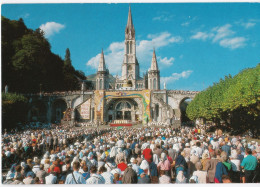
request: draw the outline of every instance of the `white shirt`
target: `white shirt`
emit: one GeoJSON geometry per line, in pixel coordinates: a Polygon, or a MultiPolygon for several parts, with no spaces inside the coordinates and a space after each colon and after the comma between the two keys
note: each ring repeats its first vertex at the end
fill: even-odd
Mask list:
{"type": "Polygon", "coordinates": [[[40,171],[40,166],[38,165],[34,165],[36,166],[33,166],[32,170],[36,175],[37,171],[40,171]]]}
{"type": "Polygon", "coordinates": [[[105,179],[105,184],[113,184],[114,176],[112,173],[108,172],[105,172],[100,175],[105,179]]]}
{"type": "Polygon", "coordinates": [[[207,172],[205,171],[194,171],[193,174],[194,175],[198,177],[198,183],[206,183],[207,182],[206,178],[207,180],[207,172]]]}
{"type": "Polygon", "coordinates": [[[239,171],[240,171],[240,160],[236,159],[234,159],[230,160],[230,161],[232,168],[232,170],[236,172],[239,171]]]}
{"type": "Polygon", "coordinates": [[[57,180],[57,177],[55,175],[51,174],[45,177],[45,183],[48,184],[55,184],[57,180]]]}
{"type": "Polygon", "coordinates": [[[105,184],[105,178],[104,180],[103,176],[96,174],[91,174],[91,177],[88,179],[86,181],[87,184],[105,184]]]}

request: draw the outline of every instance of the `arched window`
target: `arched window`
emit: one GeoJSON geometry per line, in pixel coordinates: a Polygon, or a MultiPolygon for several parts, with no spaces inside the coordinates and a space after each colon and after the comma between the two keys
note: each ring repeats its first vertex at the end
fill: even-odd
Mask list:
{"type": "Polygon", "coordinates": [[[150,89],[152,89],[152,79],[150,79],[150,89]]]}
{"type": "Polygon", "coordinates": [[[125,107],[131,109],[131,106],[127,101],[125,107]]]}
{"type": "Polygon", "coordinates": [[[116,106],[116,110],[130,109],[131,109],[131,107],[130,103],[129,103],[125,101],[121,102],[119,102],[116,106]]]}
{"type": "Polygon", "coordinates": [[[156,90],[157,89],[156,82],[156,78],[154,78],[153,83],[153,89],[156,90]]]}
{"type": "Polygon", "coordinates": [[[130,54],[132,53],[132,42],[131,41],[129,42],[130,54]]]}
{"type": "Polygon", "coordinates": [[[126,49],[128,55],[129,53],[129,42],[126,43],[126,49]]]}

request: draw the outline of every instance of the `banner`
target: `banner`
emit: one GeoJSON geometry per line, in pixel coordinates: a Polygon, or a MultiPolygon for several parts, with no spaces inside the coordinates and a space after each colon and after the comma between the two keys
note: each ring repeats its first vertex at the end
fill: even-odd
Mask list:
{"type": "Polygon", "coordinates": [[[87,100],[87,101],[82,104],[80,110],[80,114],[82,119],[90,119],[90,99],[87,100]]]}

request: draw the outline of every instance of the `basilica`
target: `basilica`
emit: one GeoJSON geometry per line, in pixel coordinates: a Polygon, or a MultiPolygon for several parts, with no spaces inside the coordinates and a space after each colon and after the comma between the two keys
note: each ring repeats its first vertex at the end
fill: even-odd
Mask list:
{"type": "Polygon", "coordinates": [[[157,61],[155,49],[151,57],[151,65],[146,74],[140,76],[139,62],[136,56],[136,49],[135,30],[131,13],[131,8],[129,7],[128,17],[125,32],[125,47],[122,65],[122,72],[121,76],[113,77],[107,68],[103,50],[101,52],[98,68],[96,73],[91,80],[88,77],[88,81],[92,81],[93,89],[86,88],[86,84],[82,83],[82,87],[80,91],[61,93],[42,94],[40,98],[36,95],[29,98],[30,102],[28,120],[38,120],[48,122],[57,122],[66,121],[74,123],[83,123],[115,125],[118,124],[124,126],[124,124],[130,125],[141,124],[147,125],[156,123],[180,126],[183,113],[180,105],[187,99],[193,99],[198,92],[193,91],[171,90],[167,90],[165,84],[163,90],[160,86],[160,72],[157,61]]]}
{"type": "Polygon", "coordinates": [[[125,45],[124,56],[121,68],[122,68],[122,72],[121,77],[117,77],[112,81],[109,76],[109,71],[106,66],[103,50],[101,52],[99,64],[95,78],[93,81],[95,88],[93,103],[94,107],[93,112],[93,120],[112,123],[141,123],[146,124],[155,121],[171,124],[174,120],[178,121],[176,114],[181,113],[173,110],[177,106],[172,107],[169,102],[173,103],[170,98],[171,92],[166,90],[165,85],[163,90],[160,89],[160,72],[157,61],[155,49],[151,58],[151,65],[147,73],[141,78],[139,64],[136,54],[136,49],[135,30],[132,18],[131,9],[129,6],[128,17],[125,32],[125,45]]]}

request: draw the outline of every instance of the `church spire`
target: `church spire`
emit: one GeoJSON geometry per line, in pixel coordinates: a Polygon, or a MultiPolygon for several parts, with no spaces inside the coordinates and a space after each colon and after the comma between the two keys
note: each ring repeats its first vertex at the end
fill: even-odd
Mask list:
{"type": "Polygon", "coordinates": [[[129,10],[127,24],[125,31],[125,34],[127,35],[125,35],[127,39],[134,39],[135,37],[135,31],[132,19],[131,8],[129,4],[129,10]]]}
{"type": "Polygon", "coordinates": [[[132,19],[131,8],[129,4],[129,8],[128,19],[126,28],[130,29],[134,29],[134,27],[132,19]]]}
{"type": "Polygon", "coordinates": [[[151,70],[156,71],[158,71],[158,66],[155,52],[155,48],[153,51],[153,55],[151,65],[151,70]]]}
{"type": "Polygon", "coordinates": [[[105,61],[104,57],[103,48],[102,50],[100,60],[98,68],[98,71],[106,71],[105,61]]]}

